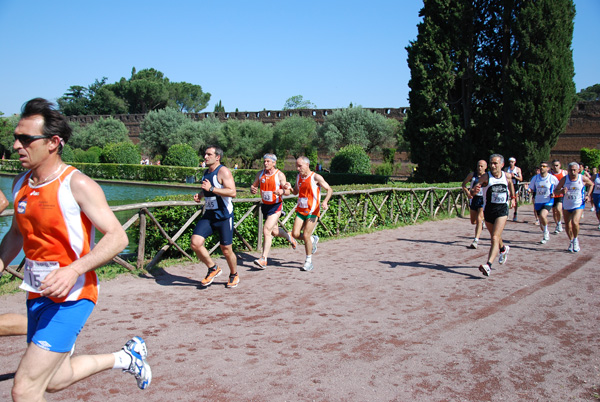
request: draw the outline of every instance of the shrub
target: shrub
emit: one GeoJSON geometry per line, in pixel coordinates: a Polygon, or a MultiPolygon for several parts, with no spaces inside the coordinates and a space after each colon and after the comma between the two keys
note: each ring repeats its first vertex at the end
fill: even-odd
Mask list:
{"type": "Polygon", "coordinates": [[[585,166],[589,166],[590,168],[594,167],[598,167],[600,164],[600,149],[594,149],[582,148],[580,151],[581,163],[585,166]]]}
{"type": "Polygon", "coordinates": [[[370,174],[370,161],[369,157],[363,148],[357,145],[349,145],[339,150],[331,161],[330,171],[334,173],[347,173],[370,174]]]}
{"type": "Polygon", "coordinates": [[[389,176],[393,175],[394,165],[390,163],[386,162],[376,166],[375,171],[375,175],[388,176],[389,176]]]}
{"type": "Polygon", "coordinates": [[[140,151],[138,147],[129,141],[114,143],[110,143],[105,146],[102,152],[101,157],[102,162],[106,163],[125,164],[139,164],[141,157],[140,151]]]}
{"type": "Polygon", "coordinates": [[[75,155],[73,150],[69,144],[65,144],[62,151],[61,158],[64,162],[70,163],[71,162],[75,162],[75,155]]]}
{"type": "Polygon", "coordinates": [[[186,144],[176,144],[170,147],[162,163],[164,165],[176,166],[191,167],[197,167],[199,164],[199,158],[196,152],[190,145],[186,144]]]}

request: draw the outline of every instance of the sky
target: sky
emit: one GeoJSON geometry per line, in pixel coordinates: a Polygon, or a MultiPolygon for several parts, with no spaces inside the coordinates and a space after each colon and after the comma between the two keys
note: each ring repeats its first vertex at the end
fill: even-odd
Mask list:
{"type": "MultiPolygon", "coordinates": [[[[97,79],[107,78],[107,84],[130,77],[132,69],[156,68],[172,81],[196,84],[212,95],[207,112],[220,100],[227,111],[281,110],[289,97],[300,95],[320,108],[342,108],[351,104],[371,108],[393,108],[409,106],[408,98],[410,74],[405,47],[416,38],[422,1],[382,0],[308,0],[301,2],[275,1],[165,0],[114,0],[92,1],[70,0],[0,0],[0,110],[6,116],[19,112],[23,103],[34,97],[43,97],[55,101],[73,85],[89,86],[97,79]]],[[[599,83],[600,47],[598,24],[600,17],[600,0],[575,0],[576,10],[573,47],[576,91],[599,83]]]]}

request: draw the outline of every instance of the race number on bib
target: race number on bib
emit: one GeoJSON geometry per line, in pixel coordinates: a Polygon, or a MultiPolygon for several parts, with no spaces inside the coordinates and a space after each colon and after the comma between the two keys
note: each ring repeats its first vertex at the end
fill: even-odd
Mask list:
{"type": "Polygon", "coordinates": [[[308,198],[303,197],[298,199],[298,206],[301,208],[308,208],[308,198]]]}
{"type": "Polygon", "coordinates": [[[59,268],[59,263],[54,261],[44,261],[42,262],[26,259],[24,270],[24,278],[20,288],[25,291],[37,293],[41,293],[40,285],[49,273],[59,268]]]}
{"type": "Polygon", "coordinates": [[[548,188],[537,188],[536,191],[539,196],[544,197],[548,196],[549,194],[550,193],[548,188]]]}
{"type": "Polygon", "coordinates": [[[208,210],[213,210],[218,209],[217,197],[205,197],[205,209],[208,210]]]}
{"type": "Polygon", "coordinates": [[[261,191],[262,198],[264,201],[271,202],[273,201],[273,192],[271,191],[261,191]]]}
{"type": "Polygon", "coordinates": [[[566,198],[569,200],[575,200],[579,199],[580,191],[582,190],[568,190],[567,193],[566,198]]]}
{"type": "Polygon", "coordinates": [[[499,192],[501,193],[492,193],[491,202],[495,204],[500,204],[507,203],[507,193],[503,192],[499,192]]]}

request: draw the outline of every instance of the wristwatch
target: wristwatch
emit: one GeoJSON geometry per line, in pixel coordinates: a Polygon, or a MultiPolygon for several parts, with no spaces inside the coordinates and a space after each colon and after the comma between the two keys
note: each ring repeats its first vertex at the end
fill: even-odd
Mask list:
{"type": "Polygon", "coordinates": [[[211,186],[209,190],[211,193],[214,189],[214,186],[211,186]]]}

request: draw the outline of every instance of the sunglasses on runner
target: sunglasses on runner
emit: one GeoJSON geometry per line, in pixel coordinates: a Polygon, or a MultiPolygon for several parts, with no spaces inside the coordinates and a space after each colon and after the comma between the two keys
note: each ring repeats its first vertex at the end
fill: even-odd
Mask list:
{"type": "Polygon", "coordinates": [[[15,134],[13,135],[16,142],[17,139],[23,146],[27,146],[33,142],[39,139],[44,139],[51,138],[45,135],[38,135],[32,136],[24,134],[15,134]]]}

